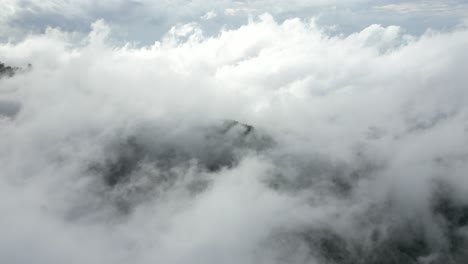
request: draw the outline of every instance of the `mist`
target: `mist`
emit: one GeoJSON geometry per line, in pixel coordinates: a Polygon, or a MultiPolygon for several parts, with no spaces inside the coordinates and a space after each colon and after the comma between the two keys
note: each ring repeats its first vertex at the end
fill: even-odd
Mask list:
{"type": "MultiPolygon", "coordinates": [[[[0,263],[168,263],[271,263],[466,263],[468,259],[468,88],[468,26],[462,19],[446,30],[428,28],[419,34],[408,33],[404,25],[371,24],[349,33],[339,32],[318,22],[316,17],[276,18],[272,12],[251,16],[248,20],[207,32],[199,22],[174,23],[151,44],[117,40],[115,32],[122,28],[97,18],[86,32],[51,26],[0,43],[0,263]]],[[[305,8],[301,0],[290,8],[305,8]]],[[[12,25],[8,33],[20,31],[12,25]]],[[[215,19],[215,10],[206,19],[215,19]]]]}

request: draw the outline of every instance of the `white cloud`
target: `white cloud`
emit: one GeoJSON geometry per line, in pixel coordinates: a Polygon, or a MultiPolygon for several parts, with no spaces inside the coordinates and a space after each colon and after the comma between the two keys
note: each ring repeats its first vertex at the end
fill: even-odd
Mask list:
{"type": "Polygon", "coordinates": [[[376,7],[379,9],[394,11],[401,13],[428,13],[426,12],[435,13],[439,13],[443,14],[450,13],[459,13],[467,15],[468,13],[468,4],[458,1],[412,1],[414,2],[393,3],[380,6],[376,7]]]}
{"type": "MultiPolygon", "coordinates": [[[[450,242],[445,235],[447,218],[434,210],[432,203],[440,194],[463,205],[468,204],[466,178],[467,104],[468,30],[464,25],[449,32],[430,31],[421,36],[405,36],[401,27],[373,25],[348,35],[330,35],[314,22],[291,18],[279,24],[271,15],[265,14],[236,29],[226,29],[213,36],[205,36],[197,23],[175,25],[160,41],[148,46],[116,45],[112,40],[111,27],[102,20],[95,22],[90,33],[81,40],[71,33],[49,28],[44,34],[31,34],[19,43],[0,43],[0,61],[19,66],[33,63],[32,71],[0,80],[0,104],[16,104],[20,112],[0,117],[0,212],[0,263],[311,263],[323,261],[320,249],[322,236],[333,233],[350,245],[350,250],[372,250],[409,231],[429,244],[429,251],[443,254],[450,242]],[[271,149],[256,148],[257,137],[242,145],[235,133],[248,133],[242,127],[223,138],[219,124],[229,118],[255,126],[255,131],[267,134],[276,141],[271,149]],[[206,164],[218,157],[229,161],[225,168],[211,169],[206,164]],[[109,175],[123,175],[116,185],[109,182],[109,175]]],[[[57,9],[54,4],[42,8],[57,9]]]]}
{"type": "Polygon", "coordinates": [[[141,43],[146,45],[160,39],[164,33],[176,24],[193,22],[201,24],[208,35],[216,35],[221,28],[235,28],[246,22],[249,16],[255,17],[267,12],[282,20],[294,17],[305,19],[318,16],[318,23],[335,27],[339,33],[349,33],[363,28],[371,23],[378,23],[386,25],[396,24],[402,24],[413,32],[419,33],[429,27],[438,29],[445,28],[451,28],[461,19],[467,15],[465,3],[459,2],[447,2],[431,1],[405,2],[385,1],[385,4],[376,6],[372,1],[364,0],[329,1],[309,1],[297,0],[288,2],[272,0],[238,1],[200,1],[179,0],[175,1],[131,0],[94,1],[84,0],[75,1],[1,0],[0,5],[1,12],[0,17],[0,40],[19,41],[32,32],[37,33],[43,33],[47,27],[58,27],[66,31],[74,31],[84,34],[89,30],[89,25],[98,19],[104,19],[115,28],[114,37],[117,41],[124,42],[129,40],[141,43]],[[416,12],[424,18],[407,17],[416,12]],[[440,19],[440,12],[449,17],[440,19]],[[388,13],[397,11],[399,15],[388,13]],[[215,13],[217,18],[213,19],[215,13]],[[372,11],[367,12],[371,7],[372,11]]]}
{"type": "Polygon", "coordinates": [[[216,12],[212,11],[210,11],[206,13],[202,16],[200,17],[205,20],[209,20],[215,18],[217,16],[216,12]]]}

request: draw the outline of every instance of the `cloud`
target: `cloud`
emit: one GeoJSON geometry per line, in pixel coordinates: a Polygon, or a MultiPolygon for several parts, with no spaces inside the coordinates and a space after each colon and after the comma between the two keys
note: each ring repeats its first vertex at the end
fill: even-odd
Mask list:
{"type": "Polygon", "coordinates": [[[272,0],[238,1],[189,1],[185,0],[171,1],[135,0],[92,1],[84,0],[73,1],[1,0],[0,7],[3,11],[0,15],[0,41],[19,41],[31,33],[41,34],[49,27],[60,28],[65,31],[78,33],[84,36],[89,30],[89,25],[98,20],[102,19],[115,29],[113,39],[120,43],[131,40],[141,45],[148,45],[161,38],[173,25],[197,22],[204,30],[205,34],[215,36],[222,29],[234,29],[246,23],[250,17],[255,17],[265,13],[271,13],[280,22],[292,18],[310,19],[317,16],[317,23],[323,26],[333,26],[338,33],[348,34],[362,29],[373,23],[388,25],[399,24],[412,33],[420,34],[429,27],[437,29],[445,29],[454,27],[462,18],[466,17],[465,4],[461,2],[455,2],[421,1],[408,3],[397,1],[387,1],[378,5],[371,1],[365,0],[325,1],[320,0],[310,1],[297,0],[288,2],[272,0]],[[421,17],[413,17],[409,15],[415,13],[421,17]],[[431,12],[437,9],[444,12],[431,12]],[[216,13],[216,17],[211,16],[216,13]]]}
{"type": "Polygon", "coordinates": [[[210,11],[208,12],[202,16],[201,17],[202,19],[209,20],[215,18],[217,15],[214,11],[210,11]]]}
{"type": "Polygon", "coordinates": [[[455,14],[459,13],[467,15],[468,10],[468,5],[460,1],[417,1],[413,2],[409,2],[395,3],[383,5],[376,8],[380,9],[389,10],[401,13],[422,13],[426,12],[444,14],[448,13],[455,14]]]}
{"type": "MultiPolygon", "coordinates": [[[[400,263],[415,263],[430,259],[462,263],[467,257],[462,243],[467,243],[466,220],[468,201],[466,183],[467,100],[466,83],[468,29],[462,25],[448,32],[428,31],[420,36],[406,35],[401,27],[372,25],[348,35],[332,34],[312,20],[290,19],[278,23],[272,15],[264,14],[235,29],[223,29],[213,36],[205,34],[198,23],[176,24],[156,43],[144,46],[120,45],[112,40],[112,27],[103,20],[94,21],[85,37],[51,27],[42,34],[32,34],[17,43],[0,43],[0,61],[20,68],[32,62],[32,69],[0,80],[0,111],[15,113],[0,116],[0,212],[0,263],[240,263],[340,263],[358,258],[369,264],[384,258],[400,263]]],[[[65,3],[54,5],[41,5],[42,9],[55,10],[65,3]]]]}

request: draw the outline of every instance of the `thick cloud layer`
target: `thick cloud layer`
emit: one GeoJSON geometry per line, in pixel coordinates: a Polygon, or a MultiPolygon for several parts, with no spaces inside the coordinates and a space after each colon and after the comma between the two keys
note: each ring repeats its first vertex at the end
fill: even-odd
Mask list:
{"type": "Polygon", "coordinates": [[[43,34],[34,34],[17,43],[0,43],[0,62],[25,69],[0,79],[0,235],[0,263],[390,263],[463,263],[467,261],[468,183],[467,173],[468,110],[467,106],[468,28],[463,23],[447,32],[429,31],[420,36],[405,35],[399,27],[373,25],[349,35],[333,35],[313,21],[290,19],[280,23],[265,14],[236,29],[222,31],[208,38],[195,22],[172,27],[161,40],[150,46],[117,45],[109,38],[112,29],[102,20],[93,23],[91,32],[83,38],[73,33],[50,28],[43,34]]]}

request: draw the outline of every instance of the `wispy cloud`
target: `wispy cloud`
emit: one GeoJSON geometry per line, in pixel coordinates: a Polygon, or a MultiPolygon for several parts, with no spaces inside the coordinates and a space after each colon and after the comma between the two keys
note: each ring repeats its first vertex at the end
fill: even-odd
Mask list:
{"type": "Polygon", "coordinates": [[[376,6],[375,8],[384,10],[393,11],[401,13],[438,13],[442,14],[451,13],[455,13],[468,14],[468,3],[457,1],[415,1],[399,3],[388,4],[380,6],[376,6]]]}

